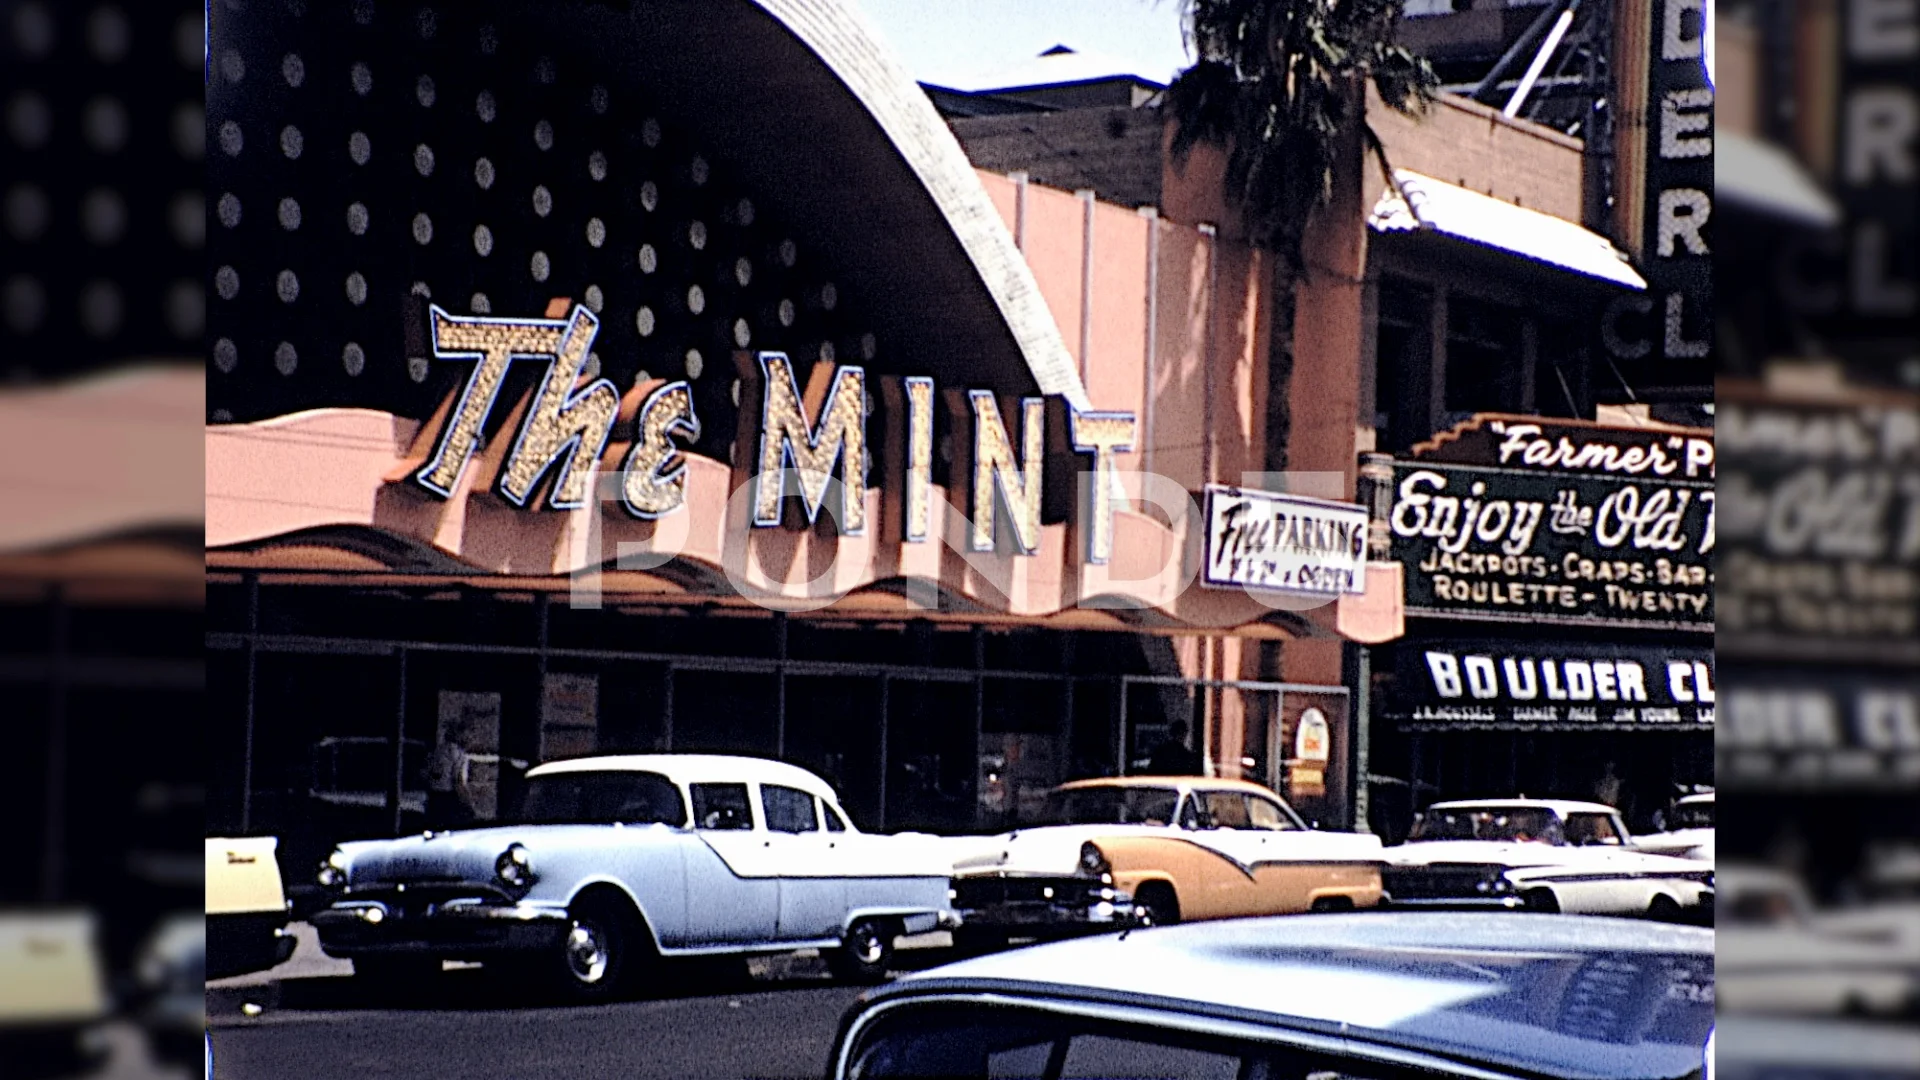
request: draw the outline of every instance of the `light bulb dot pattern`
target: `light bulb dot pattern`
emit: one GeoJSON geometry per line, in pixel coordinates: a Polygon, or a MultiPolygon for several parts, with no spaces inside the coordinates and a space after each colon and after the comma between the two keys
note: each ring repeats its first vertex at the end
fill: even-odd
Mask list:
{"type": "MultiPolygon", "coordinates": [[[[633,81],[520,25],[492,24],[484,6],[398,0],[314,6],[296,18],[283,0],[250,0],[214,23],[215,82],[206,88],[205,113],[166,120],[162,138],[186,143],[199,130],[209,192],[198,206],[204,266],[199,294],[183,291],[177,309],[202,309],[195,331],[211,342],[208,414],[244,422],[327,405],[371,408],[422,419],[461,384],[469,367],[435,357],[423,333],[429,303],[462,315],[540,318],[558,296],[599,316],[590,367],[624,387],[639,377],[692,380],[704,425],[697,451],[724,458],[735,404],[730,355],[735,349],[780,349],[805,366],[823,355],[868,363],[879,353],[852,297],[759,192],[742,183],[698,128],[663,118],[633,81]],[[226,80],[221,58],[230,49],[243,69],[239,82],[226,80]],[[704,378],[717,362],[729,377],[704,378]],[[222,25],[248,30],[223,38],[222,25]]],[[[115,244],[117,212],[104,194],[87,203],[89,242],[115,244]]],[[[34,107],[0,98],[0,142],[35,128],[34,107]]],[[[0,314],[22,322],[37,309],[27,286],[0,282],[0,314]]],[[[0,227],[30,230],[41,216],[31,195],[10,196],[0,227]]],[[[95,143],[114,145],[112,105],[101,105],[95,143]]],[[[95,324],[111,325],[114,304],[102,290],[93,298],[95,324]]],[[[125,103],[125,94],[101,92],[102,101],[125,103]]]]}

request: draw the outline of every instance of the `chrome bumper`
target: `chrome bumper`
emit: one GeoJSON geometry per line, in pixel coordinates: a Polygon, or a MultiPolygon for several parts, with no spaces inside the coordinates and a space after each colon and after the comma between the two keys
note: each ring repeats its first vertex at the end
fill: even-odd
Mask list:
{"type": "Polygon", "coordinates": [[[311,917],[323,951],[338,958],[360,955],[429,954],[452,958],[521,952],[557,946],[569,929],[571,919],[563,906],[534,903],[501,904],[457,899],[408,912],[381,900],[342,900],[311,917]]]}
{"type": "Polygon", "coordinates": [[[1122,893],[1116,899],[1082,906],[1036,902],[1011,902],[958,911],[960,925],[968,929],[993,928],[1015,931],[1032,930],[1093,933],[1127,928],[1135,923],[1132,900],[1122,893]]]}
{"type": "Polygon", "coordinates": [[[1511,895],[1496,897],[1425,897],[1403,898],[1383,895],[1380,904],[1381,909],[1419,909],[1469,911],[1501,911],[1522,910],[1526,902],[1518,896],[1511,895]]]}

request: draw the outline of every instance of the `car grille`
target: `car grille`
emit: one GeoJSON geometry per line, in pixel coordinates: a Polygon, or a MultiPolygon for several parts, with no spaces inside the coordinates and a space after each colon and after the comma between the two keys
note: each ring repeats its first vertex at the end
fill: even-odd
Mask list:
{"type": "Polygon", "coordinates": [[[511,902],[511,898],[503,891],[490,887],[458,882],[409,883],[402,889],[389,883],[355,887],[347,894],[346,899],[383,902],[393,913],[403,917],[424,915],[428,907],[459,899],[478,899],[487,904],[511,902]]]}
{"type": "Polygon", "coordinates": [[[1390,895],[1398,899],[1433,898],[1478,898],[1487,895],[1476,886],[1499,875],[1501,868],[1497,866],[1466,864],[1434,864],[1424,866],[1386,867],[1383,872],[1383,886],[1390,895]]]}
{"type": "Polygon", "coordinates": [[[1007,904],[1077,904],[1091,902],[1090,892],[1099,888],[1099,883],[1088,879],[1001,877],[958,878],[954,880],[954,906],[960,910],[977,909],[1007,904]],[[1045,895],[1048,889],[1052,890],[1052,897],[1045,895]]]}

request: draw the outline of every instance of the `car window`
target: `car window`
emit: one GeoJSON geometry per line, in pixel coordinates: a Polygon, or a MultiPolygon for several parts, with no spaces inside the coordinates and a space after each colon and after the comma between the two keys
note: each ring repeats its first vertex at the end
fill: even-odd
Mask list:
{"type": "Polygon", "coordinates": [[[1134,1077],[1177,1077],[1181,1080],[1237,1080],[1241,1069],[1241,1058],[1212,1051],[1102,1035],[1082,1035],[1071,1040],[1060,1076],[1062,1080],[1089,1080],[1093,1078],[1134,1077]]]}
{"type": "Polygon", "coordinates": [[[1623,842],[1611,815],[1596,813],[1571,813],[1565,818],[1564,833],[1567,843],[1574,845],[1618,845],[1623,842]]]}
{"type": "Polygon", "coordinates": [[[1297,830],[1298,825],[1278,804],[1270,800],[1256,796],[1248,796],[1247,801],[1251,828],[1275,831],[1297,830]]]}
{"type": "Polygon", "coordinates": [[[678,827],[686,825],[686,811],[679,789],[665,777],[656,773],[611,770],[599,772],[565,772],[529,778],[520,816],[530,824],[662,824],[678,827]]]}
{"type": "Polygon", "coordinates": [[[1191,795],[1183,797],[1179,811],[1178,824],[1181,829],[1196,830],[1202,828],[1198,797],[1191,795]]]}
{"type": "Polygon", "coordinates": [[[1701,802],[1699,803],[1685,803],[1675,806],[1667,820],[1668,828],[1677,829],[1714,828],[1714,802],[1701,802]]]}
{"type": "Polygon", "coordinates": [[[695,783],[690,786],[695,827],[704,830],[749,830],[754,828],[746,783],[695,783]]]}
{"type": "Polygon", "coordinates": [[[1556,844],[1565,843],[1562,826],[1551,811],[1538,807],[1482,807],[1465,806],[1431,810],[1418,817],[1408,840],[1457,840],[1534,841],[1556,844]]]}
{"type": "Polygon", "coordinates": [[[819,831],[814,795],[796,789],[775,785],[761,785],[762,804],[769,831],[786,833],[802,833],[819,831]]]}
{"type": "Polygon", "coordinates": [[[832,804],[822,801],[822,809],[827,831],[831,833],[842,833],[848,831],[848,825],[839,809],[832,804]]]}
{"type": "Polygon", "coordinates": [[[1246,829],[1252,826],[1244,794],[1237,792],[1226,792],[1214,791],[1203,794],[1207,816],[1214,829],[1246,829]]]}
{"type": "Polygon", "coordinates": [[[1172,823],[1179,792],[1169,788],[1121,786],[1116,785],[1057,790],[1049,794],[1039,824],[1139,824],[1164,826],[1172,823]]]}

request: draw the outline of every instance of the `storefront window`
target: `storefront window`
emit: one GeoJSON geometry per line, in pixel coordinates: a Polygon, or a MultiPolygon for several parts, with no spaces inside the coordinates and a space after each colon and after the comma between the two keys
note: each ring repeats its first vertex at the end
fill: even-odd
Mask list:
{"type": "Polygon", "coordinates": [[[1518,412],[1523,408],[1523,321],[1529,317],[1521,311],[1468,297],[1452,296],[1448,302],[1445,390],[1446,425],[1477,412],[1518,412]]]}

